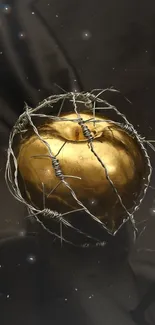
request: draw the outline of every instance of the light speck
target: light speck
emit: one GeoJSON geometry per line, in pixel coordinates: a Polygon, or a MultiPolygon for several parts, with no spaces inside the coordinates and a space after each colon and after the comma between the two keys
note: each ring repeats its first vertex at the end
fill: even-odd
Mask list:
{"type": "Polygon", "coordinates": [[[58,16],[60,15],[56,14],[56,18],[60,17],[58,16]]]}
{"type": "Polygon", "coordinates": [[[91,34],[90,31],[83,31],[82,34],[82,39],[85,40],[89,40],[91,38],[91,34]]]}
{"type": "Polygon", "coordinates": [[[0,54],[1,55],[4,53],[1,51],[0,54]]]}
{"type": "Polygon", "coordinates": [[[36,261],[36,257],[34,255],[30,255],[27,257],[27,261],[32,264],[34,264],[36,261]]]}
{"type": "Polygon", "coordinates": [[[77,81],[78,80],[74,79],[73,84],[73,91],[77,93],[78,91],[78,86],[77,81]]]}
{"type": "Polygon", "coordinates": [[[7,4],[5,5],[3,5],[3,11],[5,14],[9,14],[11,11],[11,6],[7,4]]]}
{"type": "Polygon", "coordinates": [[[38,89],[38,92],[40,92],[40,89],[38,89]]]}
{"type": "Polygon", "coordinates": [[[78,291],[77,287],[76,289],[75,287],[75,291],[78,291]]]}
{"type": "Polygon", "coordinates": [[[96,199],[91,199],[90,202],[91,205],[96,206],[98,202],[97,201],[96,199]]]}
{"type": "Polygon", "coordinates": [[[19,39],[24,39],[25,37],[25,33],[24,32],[20,32],[18,35],[19,39]]]}
{"type": "Polygon", "coordinates": [[[19,233],[20,238],[21,237],[24,237],[26,234],[25,230],[21,230],[19,233]]]}
{"type": "Polygon", "coordinates": [[[98,261],[98,264],[100,264],[100,261],[98,261]]]}
{"type": "Polygon", "coordinates": [[[34,13],[36,12],[32,12],[32,15],[36,14],[34,13]]]}
{"type": "Polygon", "coordinates": [[[153,216],[155,216],[155,208],[151,208],[150,210],[150,214],[153,216]]]}
{"type": "Polygon", "coordinates": [[[111,68],[114,70],[115,70],[115,67],[111,68]]]}
{"type": "Polygon", "coordinates": [[[6,297],[7,297],[8,300],[10,297],[9,293],[6,297]]]}
{"type": "Polygon", "coordinates": [[[69,299],[65,298],[65,302],[66,301],[69,299]]]}
{"type": "Polygon", "coordinates": [[[2,268],[2,265],[0,265],[0,268],[2,268]]]}
{"type": "Polygon", "coordinates": [[[89,299],[93,298],[91,297],[93,296],[89,296],[89,299]]]}
{"type": "Polygon", "coordinates": [[[145,53],[148,53],[148,50],[145,50],[145,53]]]}

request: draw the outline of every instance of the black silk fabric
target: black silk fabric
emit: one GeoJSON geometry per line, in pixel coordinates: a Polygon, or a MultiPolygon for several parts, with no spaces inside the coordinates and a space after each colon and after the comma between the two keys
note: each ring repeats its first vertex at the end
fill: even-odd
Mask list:
{"type": "MultiPolygon", "coordinates": [[[[97,88],[103,89],[112,86],[120,91],[120,94],[106,94],[106,98],[128,117],[140,134],[151,140],[155,138],[155,5],[154,1],[115,0],[37,0],[0,1],[0,318],[3,325],[19,324],[26,325],[68,324],[83,325],[114,325],[155,324],[155,200],[155,174],[152,175],[151,186],[136,216],[140,236],[134,245],[132,229],[129,222],[106,247],[91,249],[55,248],[48,235],[35,226],[25,218],[27,214],[25,207],[12,197],[5,185],[4,174],[9,133],[17,118],[22,113],[25,101],[33,107],[49,95],[62,93],[63,89],[67,91],[90,91],[97,88]],[[130,103],[125,98],[129,99],[130,103]]],[[[149,150],[152,166],[155,167],[155,152],[149,150]]]]}

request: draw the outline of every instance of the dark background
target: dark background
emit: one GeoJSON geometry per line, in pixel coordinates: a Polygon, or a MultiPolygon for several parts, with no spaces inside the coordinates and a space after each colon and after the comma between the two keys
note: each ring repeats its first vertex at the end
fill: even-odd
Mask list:
{"type": "MultiPolygon", "coordinates": [[[[20,324],[64,324],[97,325],[103,324],[108,325],[119,324],[126,325],[135,324],[133,318],[139,319],[139,324],[155,324],[154,302],[155,298],[155,203],[154,198],[155,192],[151,187],[136,217],[141,235],[134,246],[132,232],[129,225],[121,231],[108,247],[83,250],[68,247],[61,249],[54,247],[49,236],[38,227],[24,220],[27,213],[24,206],[20,204],[10,195],[4,181],[4,175],[8,135],[18,116],[23,112],[24,102],[34,107],[40,101],[52,94],[61,92],[60,87],[68,91],[89,91],[95,88],[106,88],[112,86],[120,90],[121,94],[109,94],[108,100],[116,105],[118,109],[125,114],[139,132],[148,139],[155,139],[155,2],[150,0],[146,1],[108,0],[89,1],[75,0],[14,0],[10,1],[0,1],[0,154],[0,238],[0,320],[3,325],[20,324]],[[131,315],[130,311],[136,308],[141,300],[142,302],[136,314],[131,315]],[[145,308],[146,322],[142,315],[145,308]],[[125,100],[125,96],[130,100],[131,104],[125,100]]],[[[149,151],[153,167],[155,162],[155,153],[149,151]]],[[[155,187],[155,175],[153,174],[151,185],[155,187]]]]}

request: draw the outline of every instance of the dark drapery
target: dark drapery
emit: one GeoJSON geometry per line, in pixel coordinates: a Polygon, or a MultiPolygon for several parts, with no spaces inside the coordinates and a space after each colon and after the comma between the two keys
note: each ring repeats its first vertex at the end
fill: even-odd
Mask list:
{"type": "MultiPolygon", "coordinates": [[[[39,237],[25,235],[25,208],[13,199],[6,188],[4,180],[4,170],[6,151],[9,132],[19,114],[23,111],[24,101],[33,107],[40,101],[51,94],[77,90],[91,90],[95,88],[104,88],[112,86],[120,90],[121,95],[109,95],[108,99],[125,113],[141,134],[150,139],[155,137],[154,121],[155,117],[154,105],[155,101],[154,91],[155,75],[155,1],[114,1],[100,0],[96,1],[58,0],[11,0],[9,1],[0,1],[0,138],[1,153],[0,192],[1,203],[0,226],[1,241],[0,256],[0,311],[3,319],[2,324],[59,324],[63,321],[67,324],[134,324],[129,311],[136,308],[142,298],[146,297],[141,309],[147,308],[150,325],[155,323],[155,316],[152,305],[154,298],[153,289],[155,278],[155,240],[154,233],[155,225],[153,208],[155,191],[151,188],[138,214],[140,232],[144,229],[135,245],[125,244],[124,235],[120,235],[115,244],[105,249],[85,252],[69,250],[58,252],[53,248],[49,237],[43,234],[39,237]],[[35,256],[31,262],[30,255],[35,256]],[[126,101],[126,96],[132,104],[126,101]]],[[[155,161],[155,157],[151,152],[152,166],[155,161]]],[[[152,185],[155,179],[153,174],[152,185]]]]}

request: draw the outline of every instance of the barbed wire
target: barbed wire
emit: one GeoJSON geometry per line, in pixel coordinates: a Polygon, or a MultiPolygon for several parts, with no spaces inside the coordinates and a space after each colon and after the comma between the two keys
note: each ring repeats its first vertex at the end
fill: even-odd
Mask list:
{"type": "MultiPolygon", "coordinates": [[[[93,236],[75,227],[68,221],[64,218],[69,214],[72,214],[81,211],[85,212],[89,216],[111,235],[115,236],[125,222],[130,221],[134,231],[134,241],[137,237],[138,233],[134,216],[136,211],[138,210],[144,198],[149,187],[152,173],[152,168],[150,158],[144,144],[147,144],[155,152],[155,148],[153,144],[154,140],[146,140],[145,138],[138,134],[134,127],[128,120],[124,114],[119,111],[116,107],[110,104],[99,96],[108,91],[119,92],[112,88],[102,90],[96,89],[91,92],[74,93],[72,92],[59,95],[53,95],[39,103],[37,107],[33,108],[29,107],[25,102],[25,110],[19,117],[10,134],[5,173],[5,179],[9,190],[15,198],[26,205],[30,216],[33,216],[37,222],[41,225],[43,229],[60,240],[61,242],[66,242],[73,245],[76,245],[64,237],[62,233],[62,226],[72,229],[81,235],[93,241],[93,245],[104,246],[105,242],[100,240],[93,236]],[[51,147],[46,140],[42,137],[33,121],[33,117],[47,118],[55,122],[64,121],[71,121],[78,124],[81,128],[84,138],[87,140],[89,148],[105,171],[106,178],[119,201],[125,213],[125,217],[116,231],[112,233],[101,220],[92,213],[89,210],[78,198],[75,192],[69,184],[67,180],[69,178],[81,178],[76,176],[63,174],[58,157],[59,154],[66,143],[66,140],[55,156],[53,153],[51,147]],[[147,168],[147,174],[143,183],[143,187],[137,201],[131,211],[126,208],[116,187],[110,177],[107,169],[104,163],[95,151],[93,144],[94,137],[86,124],[86,123],[90,121],[94,123],[104,123],[106,122],[114,124],[136,139],[143,153],[147,168]],[[48,155],[36,155],[31,157],[35,158],[46,157],[50,158],[52,166],[59,181],[57,185],[48,194],[48,196],[55,191],[58,186],[62,183],[70,192],[72,197],[75,201],[79,208],[62,214],[45,207],[45,197],[44,184],[42,184],[43,194],[43,209],[41,210],[28,202],[22,196],[18,182],[18,163],[13,148],[14,139],[17,134],[26,133],[30,126],[33,129],[34,133],[38,138],[46,147],[48,150],[48,155]],[[122,120],[121,122],[117,122],[108,119],[100,120],[96,118],[96,110],[102,111],[113,110],[122,120]],[[60,234],[54,233],[45,226],[44,222],[40,220],[39,216],[53,220],[56,222],[60,223],[60,234]],[[73,110],[77,117],[78,118],[66,118],[61,115],[66,100],[70,101],[73,106],[73,110]],[[93,113],[93,117],[84,121],[78,110],[78,103],[82,103],[88,111],[93,113]],[[62,102],[56,116],[39,113],[40,110],[49,107],[53,108],[60,101],[62,102]],[[103,105],[98,107],[97,104],[103,105]],[[13,168],[11,162],[13,162],[13,168]]],[[[92,245],[86,242],[81,246],[86,247],[92,245]]]]}

